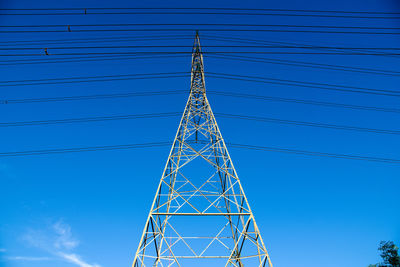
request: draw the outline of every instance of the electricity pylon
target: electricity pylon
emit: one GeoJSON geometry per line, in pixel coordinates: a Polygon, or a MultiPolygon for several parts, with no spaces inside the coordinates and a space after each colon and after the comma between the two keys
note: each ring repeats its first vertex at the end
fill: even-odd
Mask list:
{"type": "Polygon", "coordinates": [[[190,94],[162,176],[137,250],[132,267],[149,266],[206,266],[210,267],[219,266],[264,266],[273,267],[251,210],[206,96],[202,53],[198,34],[196,34],[192,55],[191,83],[190,94]]]}

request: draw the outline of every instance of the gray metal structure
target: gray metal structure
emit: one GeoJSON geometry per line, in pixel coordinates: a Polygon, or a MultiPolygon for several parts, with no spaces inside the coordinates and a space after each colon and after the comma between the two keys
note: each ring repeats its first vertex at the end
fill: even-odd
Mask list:
{"type": "Polygon", "coordinates": [[[196,33],[192,57],[191,82],[190,94],[162,176],[134,259],[132,267],[151,266],[260,266],[273,267],[253,215],[206,96],[203,61],[199,37],[196,33]]]}

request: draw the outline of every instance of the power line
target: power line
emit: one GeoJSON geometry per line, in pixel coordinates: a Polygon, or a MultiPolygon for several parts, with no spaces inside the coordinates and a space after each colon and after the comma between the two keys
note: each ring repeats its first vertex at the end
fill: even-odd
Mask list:
{"type": "Polygon", "coordinates": [[[122,36],[108,37],[74,38],[55,39],[33,40],[26,41],[18,40],[13,40],[7,41],[7,44],[1,44],[1,46],[7,46],[10,44],[16,44],[21,43],[21,44],[42,42],[51,43],[60,43],[58,42],[64,43],[69,42],[78,43],[91,42],[95,41],[96,43],[99,41],[149,41],[160,40],[160,38],[171,39],[169,38],[178,39],[193,39],[193,37],[185,34],[185,35],[182,34],[178,35],[156,35],[134,36],[122,36]]]}
{"type": "Polygon", "coordinates": [[[92,122],[101,121],[123,120],[130,119],[158,118],[170,117],[175,116],[181,115],[181,112],[167,112],[165,113],[139,114],[122,115],[110,116],[91,117],[81,118],[70,118],[66,119],[46,120],[34,121],[16,122],[12,122],[0,123],[0,127],[26,126],[39,125],[59,124],[70,123],[92,122]]]}
{"type": "Polygon", "coordinates": [[[332,102],[309,100],[293,98],[286,98],[270,96],[261,95],[245,94],[240,94],[228,92],[210,91],[209,90],[206,92],[213,94],[232,97],[244,98],[261,100],[268,101],[273,101],[290,103],[307,104],[311,105],[331,107],[340,108],[344,108],[356,110],[363,110],[376,111],[387,112],[400,113],[400,109],[393,108],[389,108],[370,106],[357,105],[347,104],[332,102]]]}
{"type": "MultiPolygon", "coordinates": [[[[172,39],[192,39],[192,36],[184,35],[160,35],[138,36],[117,36],[113,37],[91,38],[78,38],[58,39],[36,40],[29,41],[13,40],[7,41],[7,43],[0,46],[8,46],[13,43],[20,43],[24,45],[27,43],[38,42],[46,42],[47,45],[49,41],[50,42],[64,43],[68,42],[77,43],[82,43],[95,41],[97,45],[98,41],[137,41],[158,40],[161,38],[172,39]]],[[[272,41],[249,39],[250,38],[242,39],[244,38],[226,37],[216,36],[205,34],[203,34],[202,37],[204,39],[221,41],[221,40],[230,42],[239,43],[245,43],[268,44],[284,44],[301,46],[305,46],[314,47],[314,45],[302,44],[303,43],[285,42],[272,41]]],[[[44,45],[43,43],[39,45],[44,45]]]]}
{"type": "Polygon", "coordinates": [[[78,96],[65,96],[61,97],[41,98],[17,99],[9,99],[0,101],[0,104],[12,104],[31,103],[54,102],[66,101],[83,100],[101,99],[118,98],[145,96],[165,95],[174,94],[187,93],[187,90],[177,90],[173,91],[167,91],[145,92],[126,93],[112,94],[102,94],[78,96]]]}
{"type": "MultiPolygon", "coordinates": [[[[275,51],[202,51],[203,54],[260,54],[283,55],[343,55],[373,56],[396,56],[400,55],[400,53],[388,52],[344,52],[340,51],[336,52],[311,52],[275,51]]],[[[143,54],[152,55],[167,55],[184,54],[188,55],[192,53],[189,51],[138,51],[116,52],[93,52],[65,53],[59,53],[55,54],[50,51],[46,54],[43,48],[43,53],[27,54],[0,54],[0,57],[22,57],[32,56],[36,57],[49,56],[73,56],[96,55],[145,55],[143,54]]]]}
{"type": "MultiPolygon", "coordinates": [[[[225,28],[200,28],[196,30],[204,32],[273,32],[304,33],[322,33],[345,34],[355,34],[378,35],[399,35],[400,32],[390,31],[382,31],[378,32],[368,31],[335,31],[331,30],[327,31],[319,30],[306,30],[284,29],[259,29],[225,28]]],[[[194,29],[186,28],[147,28],[113,29],[106,28],[102,29],[74,29],[73,32],[156,32],[173,31],[180,32],[189,31],[193,33],[194,29]]],[[[15,33],[61,33],[63,32],[68,33],[72,31],[67,28],[63,30],[1,30],[0,33],[8,33],[6,34],[15,33]]]]}
{"type": "MultiPolygon", "coordinates": [[[[17,151],[11,152],[0,152],[0,157],[30,156],[37,155],[41,155],[58,154],[82,152],[93,151],[121,150],[130,149],[157,147],[171,145],[171,142],[153,142],[151,143],[144,143],[128,144],[118,145],[98,146],[67,148],[62,148],[38,150],[17,151]]],[[[292,154],[312,156],[325,157],[341,159],[346,159],[364,161],[399,164],[400,163],[399,159],[376,157],[360,155],[344,154],[329,153],[304,150],[300,150],[278,147],[257,146],[244,144],[232,143],[228,143],[226,144],[232,147],[254,150],[276,152],[292,154]]]]}
{"type": "Polygon", "coordinates": [[[157,147],[161,146],[170,145],[170,142],[153,142],[151,143],[128,144],[122,145],[96,146],[92,147],[65,148],[54,149],[36,150],[21,151],[11,152],[0,152],[0,157],[24,156],[35,155],[55,154],[68,153],[80,152],[93,151],[112,150],[131,149],[140,148],[157,147]]]}
{"type": "Polygon", "coordinates": [[[378,95],[395,97],[399,97],[400,95],[397,94],[397,92],[393,94],[394,93],[383,93],[372,91],[354,90],[338,88],[323,87],[321,86],[310,85],[305,82],[302,82],[298,84],[294,83],[286,82],[275,82],[267,80],[260,80],[245,78],[240,78],[221,76],[215,75],[211,74],[213,75],[208,75],[208,77],[212,77],[222,79],[236,80],[243,81],[262,83],[265,83],[277,85],[284,85],[298,87],[302,87],[318,89],[329,90],[345,92],[358,93],[367,94],[378,95]]]}
{"type": "Polygon", "coordinates": [[[388,158],[374,157],[360,155],[344,154],[329,153],[304,150],[299,150],[277,147],[272,147],[262,146],[248,145],[233,143],[228,143],[226,144],[232,147],[249,149],[263,151],[277,152],[293,154],[313,156],[326,157],[342,159],[347,159],[358,160],[378,162],[389,163],[393,163],[397,164],[400,163],[399,159],[388,158]]]}
{"type": "MultiPolygon", "coordinates": [[[[203,35],[206,39],[220,41],[224,41],[236,43],[257,44],[269,44],[267,45],[274,44],[278,44],[283,45],[281,44],[287,45],[304,46],[315,47],[315,45],[306,44],[304,43],[292,42],[274,41],[268,40],[264,40],[244,38],[219,36],[210,35],[206,34],[207,35],[203,35]]],[[[360,50],[354,49],[354,51],[358,51],[360,50]]],[[[334,51],[336,49],[332,48],[333,52],[334,51]]]]}
{"type": "MultiPolygon", "coordinates": [[[[309,68],[333,70],[349,72],[370,74],[390,76],[400,76],[400,72],[388,70],[368,68],[352,67],[340,65],[316,63],[310,62],[289,60],[285,60],[261,57],[254,57],[223,54],[217,55],[208,55],[208,57],[218,59],[225,59],[246,62],[250,62],[274,64],[296,66],[309,68]]],[[[17,65],[59,63],[84,62],[97,61],[127,60],[150,59],[185,57],[187,55],[170,55],[148,56],[121,56],[108,55],[104,56],[92,56],[75,58],[53,58],[24,60],[26,59],[0,61],[0,66],[9,65],[17,65]]]]}
{"type": "Polygon", "coordinates": [[[98,61],[121,60],[131,60],[150,59],[154,59],[171,58],[188,57],[185,55],[181,55],[170,55],[148,56],[112,56],[114,55],[106,56],[89,57],[71,58],[50,58],[46,60],[40,59],[35,59],[27,61],[25,60],[12,60],[0,61],[0,66],[9,65],[17,65],[36,64],[59,63],[83,62],[98,61]],[[7,63],[1,63],[5,61],[7,63]]]}
{"type": "MultiPolygon", "coordinates": [[[[377,89],[362,87],[332,84],[300,81],[296,80],[280,79],[268,77],[252,76],[233,74],[210,72],[206,72],[209,77],[256,82],[267,83],[272,84],[294,86],[305,87],[319,89],[368,94],[391,96],[400,97],[400,91],[392,90],[377,89]]],[[[90,82],[96,82],[122,80],[156,78],[164,78],[187,77],[179,74],[187,74],[187,72],[172,72],[168,73],[158,73],[136,74],[106,75],[96,76],[74,77],[54,78],[30,80],[18,80],[0,81],[0,87],[19,86],[41,85],[48,84],[56,84],[90,82]]]]}
{"type": "MultiPolygon", "coordinates": [[[[255,57],[224,54],[218,54],[216,55],[207,55],[212,58],[234,60],[245,62],[253,62],[275,64],[305,67],[310,68],[323,69],[361,73],[390,76],[400,76],[400,72],[389,70],[369,68],[353,67],[341,65],[327,64],[308,62],[303,61],[285,60],[261,57],[255,57]]],[[[116,60],[151,59],[178,57],[186,57],[186,55],[170,55],[148,56],[122,56],[106,55],[104,56],[92,56],[75,58],[52,58],[40,59],[24,60],[26,59],[0,61],[0,65],[15,65],[36,64],[59,63],[81,62],[86,61],[101,61],[116,60]]]]}
{"type": "Polygon", "coordinates": [[[338,91],[345,92],[357,93],[377,95],[396,97],[400,97],[400,91],[385,90],[368,88],[356,87],[337,85],[331,85],[319,83],[314,83],[299,81],[289,80],[270,78],[261,78],[258,80],[253,78],[241,77],[243,75],[232,75],[226,76],[223,74],[210,74],[209,72],[208,77],[212,77],[216,78],[234,80],[247,81],[252,82],[273,84],[280,85],[284,85],[298,87],[302,87],[318,89],[338,91]],[[336,88],[332,86],[337,86],[342,88],[336,88]]]}
{"type": "Polygon", "coordinates": [[[55,11],[76,10],[134,10],[224,10],[247,11],[260,11],[293,12],[300,12],[323,13],[342,13],[346,14],[350,13],[359,14],[400,14],[400,12],[393,12],[371,11],[362,11],[332,10],[300,9],[261,8],[233,8],[199,7],[100,7],[89,7],[87,8],[81,7],[79,8],[11,8],[1,8],[0,10],[13,11],[38,11],[51,10],[55,11]]]}
{"type": "Polygon", "coordinates": [[[22,83],[17,83],[17,81],[0,81],[0,87],[30,86],[35,85],[61,84],[78,83],[98,82],[111,81],[125,80],[146,79],[155,79],[172,78],[187,77],[187,72],[176,72],[174,73],[165,73],[143,74],[138,74],[116,75],[106,75],[98,76],[78,77],[56,78],[43,79],[35,80],[21,80],[22,83]],[[181,73],[185,73],[185,75],[178,75],[181,73]],[[34,81],[29,83],[28,81],[34,81]],[[15,84],[9,84],[13,82],[15,84]]]}
{"type": "Polygon", "coordinates": [[[146,76],[167,75],[180,74],[189,73],[187,72],[164,72],[162,73],[151,73],[133,74],[129,74],[109,75],[87,76],[71,77],[54,78],[38,79],[34,79],[14,80],[0,81],[0,84],[11,83],[35,82],[50,81],[57,81],[72,80],[81,79],[106,78],[121,77],[142,76],[146,76]]]}
{"type": "MultiPolygon", "coordinates": [[[[109,121],[133,119],[138,119],[161,118],[172,117],[181,115],[181,112],[168,112],[164,113],[136,114],[105,116],[96,117],[74,118],[47,120],[32,121],[12,122],[4,122],[0,123],[0,127],[30,126],[39,125],[61,124],[70,123],[96,122],[101,121],[109,121]]],[[[245,120],[292,125],[314,127],[341,130],[365,132],[384,134],[400,135],[400,131],[398,130],[381,129],[361,127],[331,124],[313,122],[290,120],[267,117],[260,117],[223,113],[215,113],[215,115],[226,118],[240,119],[245,120]]]]}
{"type": "Polygon", "coordinates": [[[400,76],[400,72],[393,71],[380,69],[366,68],[352,67],[340,65],[328,64],[317,63],[300,61],[288,60],[275,59],[271,58],[257,57],[242,56],[234,55],[225,55],[222,54],[218,55],[208,55],[212,58],[217,58],[233,60],[245,62],[252,62],[273,64],[284,65],[305,67],[307,68],[324,69],[342,71],[349,72],[370,74],[392,76],[400,76]]]}
{"type": "MultiPolygon", "coordinates": [[[[24,45],[27,43],[38,42],[52,42],[63,43],[70,42],[77,43],[86,42],[86,41],[90,42],[94,41],[96,44],[100,41],[137,41],[158,40],[161,38],[171,39],[169,38],[178,39],[192,39],[192,37],[186,34],[182,34],[178,35],[174,34],[175,35],[157,35],[135,36],[122,36],[94,38],[78,38],[56,39],[34,40],[29,41],[27,40],[11,40],[0,46],[8,46],[11,44],[20,43],[24,45]]],[[[313,47],[314,45],[292,42],[282,42],[276,41],[251,39],[247,38],[227,37],[217,36],[205,34],[202,34],[202,39],[210,40],[225,41],[237,43],[245,43],[268,44],[284,44],[306,46],[313,47]]]]}
{"type": "MultiPolygon", "coordinates": [[[[195,12],[191,11],[163,11],[153,12],[145,11],[147,12],[139,11],[109,12],[91,12],[91,10],[86,8],[80,9],[75,9],[75,12],[56,12],[52,13],[48,12],[44,13],[45,12],[40,13],[36,12],[32,13],[8,13],[2,12],[0,15],[17,16],[32,16],[73,15],[219,15],[242,16],[282,16],[305,17],[335,18],[369,19],[399,19],[399,16],[387,16],[388,14],[384,16],[380,16],[370,14],[371,15],[356,15],[346,14],[342,15],[334,14],[309,14],[289,13],[263,12],[222,12],[209,12],[199,11],[195,12]]],[[[14,10],[17,11],[23,11],[21,10],[14,10]]],[[[41,9],[44,11],[47,9],[41,9]]],[[[7,11],[13,11],[12,9],[7,11]]]]}
{"type": "MultiPolygon", "coordinates": [[[[396,113],[400,113],[400,109],[394,108],[389,108],[372,106],[356,105],[332,102],[328,102],[293,98],[288,98],[260,95],[236,93],[219,91],[207,90],[208,93],[216,95],[257,100],[281,102],[303,104],[339,108],[343,108],[355,110],[361,110],[385,112],[396,113]]],[[[0,104],[15,104],[32,103],[53,102],[70,101],[83,100],[106,99],[121,98],[134,97],[149,96],[166,95],[187,93],[187,90],[175,90],[171,91],[165,91],[143,92],[126,93],[108,94],[85,95],[77,96],[69,96],[55,97],[39,98],[17,99],[8,99],[0,100],[0,104]]]]}
{"type": "MultiPolygon", "coordinates": [[[[351,67],[338,65],[314,63],[301,61],[284,60],[256,57],[250,57],[225,54],[220,54],[218,55],[209,55],[210,57],[234,60],[253,62],[260,62],[265,63],[287,65],[305,67],[313,68],[345,71],[363,73],[394,76],[398,76],[400,72],[385,70],[366,68],[351,67]]],[[[53,59],[51,58],[46,61],[39,59],[37,59],[42,61],[31,61],[25,62],[24,60],[0,61],[0,65],[36,64],[49,63],[62,63],[86,61],[124,60],[136,59],[136,57],[129,58],[127,57],[119,57],[112,58],[113,55],[103,56],[104,57],[109,57],[108,59],[93,57],[87,57],[74,60],[69,60],[65,58],[59,59],[53,59]],[[86,59],[91,58],[93,59],[86,59]]],[[[205,35],[204,39],[208,39],[212,40],[221,39],[232,42],[249,43],[279,43],[299,45],[295,43],[266,41],[262,40],[235,38],[225,38],[217,36],[209,36],[213,38],[206,37],[210,35],[205,35]]],[[[120,37],[104,38],[95,38],[71,39],[71,42],[82,40],[86,41],[90,40],[94,41],[101,40],[113,40],[122,38],[123,41],[130,41],[129,38],[135,38],[131,41],[140,41],[145,40],[139,38],[147,38],[142,36],[137,37],[121,36],[120,37]]],[[[152,40],[158,40],[158,38],[169,38],[180,39],[193,38],[191,37],[183,37],[180,35],[174,37],[161,35],[156,38],[152,38],[152,40]]],[[[53,42],[57,41],[64,42],[70,39],[62,39],[56,40],[37,40],[36,42],[44,41],[49,41],[53,42]]],[[[170,56],[171,57],[178,57],[178,55],[170,56]]],[[[152,57],[140,57],[143,58],[154,58],[152,57]]],[[[170,57],[165,55],[160,57],[170,57]]],[[[312,45],[308,45],[306,46],[313,47],[312,45]]]]}
{"type": "Polygon", "coordinates": [[[229,118],[248,120],[254,121],[274,123],[293,125],[304,126],[324,128],[332,129],[345,130],[353,131],[368,132],[384,134],[389,134],[400,135],[400,130],[394,130],[378,129],[361,127],[332,124],[321,123],[302,121],[289,120],[267,117],[261,117],[241,115],[234,114],[220,113],[214,113],[217,115],[222,117],[229,118]]]}
{"type": "MultiPolygon", "coordinates": [[[[101,55],[99,56],[89,56],[69,57],[45,57],[29,59],[28,61],[25,59],[1,60],[0,63],[22,63],[36,61],[48,61],[71,60],[77,59],[81,60],[92,59],[97,59],[101,60],[109,58],[113,59],[114,58],[118,59],[122,57],[123,56],[113,55],[101,55]]],[[[181,57],[185,56],[186,58],[186,55],[162,55],[158,56],[129,56],[134,59],[137,58],[154,58],[173,57],[177,57],[181,56],[181,57]]]]}
{"type": "MultiPolygon", "coordinates": [[[[221,41],[225,41],[235,43],[255,44],[260,45],[260,44],[265,45],[272,45],[270,44],[279,45],[304,46],[310,47],[310,49],[313,48],[316,50],[330,50],[334,52],[343,51],[339,49],[335,49],[335,47],[331,46],[328,48],[323,49],[319,48],[315,45],[312,45],[303,43],[293,42],[271,41],[253,39],[245,38],[247,39],[241,38],[216,36],[210,35],[207,34],[205,38],[202,38],[208,40],[221,41]]],[[[376,53],[376,50],[366,50],[354,48],[352,50],[351,48],[347,50],[349,50],[355,52],[363,52],[363,53],[367,52],[376,53]]],[[[396,55],[382,54],[382,52],[380,56],[389,57],[397,57],[396,55]]]]}
{"type": "MultiPolygon", "coordinates": [[[[270,41],[253,39],[245,38],[247,39],[241,38],[216,36],[210,35],[206,34],[208,35],[205,35],[205,39],[220,41],[222,40],[225,41],[236,43],[265,44],[269,45],[272,44],[278,44],[283,45],[281,44],[287,45],[304,46],[313,47],[317,50],[319,49],[313,45],[295,42],[290,42],[274,41],[270,41]]],[[[382,56],[391,57],[396,56],[394,55],[386,55],[388,54],[382,56]]],[[[354,49],[351,50],[355,52],[360,52],[360,50],[354,49]]],[[[336,51],[338,50],[333,48],[329,50],[336,51]]],[[[373,49],[371,52],[375,52],[373,49]]],[[[362,50],[361,50],[363,52],[367,52],[362,50]]]]}
{"type": "Polygon", "coordinates": [[[359,26],[342,26],[320,25],[309,25],[287,24],[263,24],[223,23],[120,23],[116,24],[52,24],[30,25],[0,25],[0,28],[46,28],[63,27],[72,31],[73,31],[73,27],[125,27],[148,26],[219,26],[242,27],[281,27],[298,28],[302,28],[343,29],[358,29],[381,30],[399,30],[399,27],[381,27],[359,26]]]}
{"type": "MultiPolygon", "coordinates": [[[[394,47],[352,47],[330,46],[319,46],[285,42],[280,42],[253,40],[249,39],[243,40],[240,38],[229,38],[217,37],[211,36],[212,38],[205,37],[205,39],[221,41],[216,39],[220,39],[231,42],[248,43],[255,43],[258,45],[247,46],[243,45],[239,46],[217,45],[210,45],[205,47],[213,48],[220,47],[227,48],[228,47],[235,48],[269,48],[300,49],[332,50],[337,52],[336,50],[342,51],[345,50],[352,50],[360,52],[360,49],[363,53],[367,52],[361,50],[372,50],[371,52],[377,53],[375,50],[397,50],[400,48],[394,47]]],[[[47,43],[40,45],[45,45],[49,49],[55,49],[53,50],[61,49],[65,50],[70,49],[110,49],[133,48],[183,48],[188,46],[167,45],[157,46],[145,45],[137,46],[76,46],[54,47],[49,47],[47,43]]],[[[6,47],[0,47],[0,50],[23,50],[44,49],[41,47],[12,47],[8,46],[6,47]]],[[[133,41],[141,41],[145,39],[133,39],[133,41]]],[[[173,39],[186,39],[187,37],[181,38],[177,37],[173,39]]],[[[387,53],[381,55],[388,55],[387,53]]],[[[122,40],[125,41],[130,41],[128,40],[122,40]]],[[[214,51],[210,51],[211,53],[214,51]]]]}
{"type": "Polygon", "coordinates": [[[219,75],[229,76],[246,78],[257,79],[265,79],[279,81],[289,82],[303,84],[319,85],[322,86],[337,87],[354,89],[358,89],[370,91],[388,92],[391,93],[400,93],[400,91],[394,90],[375,89],[371,88],[361,87],[342,85],[334,84],[323,83],[311,82],[307,82],[295,80],[281,79],[269,77],[255,76],[244,75],[232,74],[225,73],[207,72],[208,74],[219,75]]]}
{"type": "MultiPolygon", "coordinates": [[[[201,48],[255,48],[284,49],[314,49],[347,50],[400,50],[400,47],[350,47],[328,46],[304,46],[282,45],[206,45],[201,48]]],[[[187,48],[191,48],[191,46],[185,45],[127,45],[123,46],[121,45],[117,46],[75,46],[53,47],[48,47],[48,49],[62,50],[79,49],[111,49],[134,48],[187,48]]],[[[43,50],[43,48],[39,47],[0,47],[0,50],[33,50],[38,49],[43,50]]]]}

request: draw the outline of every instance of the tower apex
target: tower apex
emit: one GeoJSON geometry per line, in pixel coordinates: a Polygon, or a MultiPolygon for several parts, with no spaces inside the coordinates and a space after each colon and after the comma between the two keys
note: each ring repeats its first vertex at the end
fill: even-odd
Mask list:
{"type": "Polygon", "coordinates": [[[203,54],[201,48],[199,34],[197,30],[196,33],[192,51],[192,56],[191,77],[191,92],[196,92],[196,91],[205,93],[205,84],[204,73],[203,54]]]}

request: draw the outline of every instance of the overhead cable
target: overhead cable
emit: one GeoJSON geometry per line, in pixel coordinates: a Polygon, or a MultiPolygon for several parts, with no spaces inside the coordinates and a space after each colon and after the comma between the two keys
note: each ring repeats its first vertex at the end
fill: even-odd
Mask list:
{"type": "MultiPolygon", "coordinates": [[[[303,104],[339,108],[343,108],[355,110],[377,111],[382,112],[400,113],[400,109],[394,108],[371,106],[349,104],[333,102],[319,101],[306,99],[288,98],[273,96],[249,94],[237,93],[223,91],[207,90],[207,94],[249,99],[268,101],[303,104]]],[[[48,97],[40,98],[4,99],[0,100],[0,104],[15,104],[32,103],[53,102],[70,101],[83,100],[106,99],[123,98],[149,96],[180,94],[187,93],[187,90],[174,90],[170,91],[159,91],[123,93],[107,94],[84,95],[72,96],[48,97]]]]}
{"type": "Polygon", "coordinates": [[[375,11],[345,10],[307,9],[293,9],[271,8],[243,8],[221,7],[89,7],[71,8],[65,7],[67,8],[0,8],[0,11],[4,10],[9,11],[38,11],[51,10],[55,11],[76,10],[84,10],[82,9],[91,10],[223,10],[246,11],[265,11],[286,12],[325,13],[333,13],[356,14],[396,14],[400,15],[400,12],[393,12],[375,11]]]}
{"type": "MultiPolygon", "coordinates": [[[[274,32],[281,33],[279,32],[296,33],[308,33],[331,34],[350,34],[373,35],[399,35],[400,32],[396,31],[379,31],[361,30],[357,31],[331,30],[320,30],[298,29],[265,29],[245,28],[247,29],[239,28],[198,28],[197,30],[204,32],[274,32]]],[[[73,32],[185,32],[187,31],[192,32],[195,30],[191,28],[126,28],[116,28],[112,29],[108,28],[104,28],[100,29],[96,28],[97,29],[74,29],[73,32]]],[[[45,29],[43,30],[1,30],[0,33],[8,33],[6,34],[15,33],[69,33],[73,30],[66,28],[68,29],[50,30],[45,29]]],[[[1,16],[6,14],[0,14],[1,16]]]]}
{"type": "Polygon", "coordinates": [[[164,8],[156,8],[161,11],[141,10],[132,10],[121,8],[121,11],[111,8],[97,9],[79,8],[77,9],[2,9],[0,15],[17,16],[45,16],[78,15],[82,16],[91,15],[167,15],[217,15],[240,16],[275,16],[309,17],[332,18],[364,19],[399,19],[400,17],[395,13],[390,14],[388,13],[366,13],[348,12],[348,14],[328,14],[325,12],[310,13],[306,11],[298,11],[294,12],[289,10],[276,12],[278,10],[234,10],[220,11],[216,10],[205,11],[201,10],[193,11],[189,9],[182,10],[174,9],[178,11],[169,10],[164,8]],[[31,11],[29,13],[25,11],[31,11]],[[57,11],[55,12],[49,12],[51,11],[57,11]]]}
{"type": "MultiPolygon", "coordinates": [[[[70,153],[94,151],[120,150],[166,146],[170,146],[172,142],[152,142],[150,143],[145,143],[127,144],[119,145],[97,146],[84,147],[66,148],[47,149],[6,152],[0,152],[0,157],[30,156],[37,155],[59,154],[70,153]]],[[[227,145],[231,147],[255,150],[285,153],[292,154],[312,156],[354,160],[376,162],[398,164],[400,164],[400,159],[378,157],[370,156],[347,154],[340,154],[305,150],[301,150],[279,147],[259,146],[235,143],[227,143],[227,145]]]]}
{"type": "MultiPolygon", "coordinates": [[[[333,124],[314,122],[291,120],[267,117],[251,116],[237,114],[219,113],[215,113],[215,115],[220,117],[254,121],[272,123],[302,126],[323,128],[341,130],[365,132],[383,134],[400,135],[400,130],[381,129],[352,126],[333,124]]],[[[135,114],[119,115],[107,116],[61,119],[45,120],[31,121],[9,122],[0,122],[0,127],[7,127],[43,125],[59,124],[80,123],[87,122],[110,121],[121,120],[142,119],[157,118],[174,117],[182,114],[179,112],[167,112],[163,113],[135,114]]]]}

